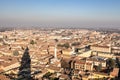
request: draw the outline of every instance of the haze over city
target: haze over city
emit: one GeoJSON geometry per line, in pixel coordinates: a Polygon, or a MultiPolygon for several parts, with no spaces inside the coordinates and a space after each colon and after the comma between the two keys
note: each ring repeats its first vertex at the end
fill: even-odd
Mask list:
{"type": "Polygon", "coordinates": [[[112,28],[120,28],[120,0],[0,0],[0,27],[34,27],[32,26],[39,27],[63,27],[68,28],[70,27],[75,28],[73,27],[82,28],[86,27],[99,28],[105,28],[103,27],[112,28]]]}
{"type": "Polygon", "coordinates": [[[120,0],[0,0],[0,80],[120,80],[120,0]]]}

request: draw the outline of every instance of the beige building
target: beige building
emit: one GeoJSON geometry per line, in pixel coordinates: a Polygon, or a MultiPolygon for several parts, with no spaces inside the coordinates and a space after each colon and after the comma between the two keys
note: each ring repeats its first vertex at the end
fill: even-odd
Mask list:
{"type": "Polygon", "coordinates": [[[106,61],[94,59],[87,59],[86,62],[91,63],[93,63],[93,65],[98,66],[99,66],[99,64],[103,65],[101,66],[105,68],[106,66],[106,61]]]}
{"type": "Polygon", "coordinates": [[[107,46],[94,45],[91,45],[90,49],[93,51],[103,52],[110,53],[111,53],[111,47],[107,46]]]}
{"type": "Polygon", "coordinates": [[[85,61],[79,60],[78,62],[78,59],[75,63],[74,68],[77,70],[81,70],[82,71],[87,70],[92,71],[93,69],[93,63],[90,63],[85,61]]]}

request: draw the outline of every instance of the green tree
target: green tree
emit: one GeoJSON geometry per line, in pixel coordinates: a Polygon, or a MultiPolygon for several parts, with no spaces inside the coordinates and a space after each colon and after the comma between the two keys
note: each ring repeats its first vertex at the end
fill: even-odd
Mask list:
{"type": "Polygon", "coordinates": [[[119,68],[120,68],[120,62],[118,58],[116,58],[116,67],[119,68]]]}
{"type": "Polygon", "coordinates": [[[107,68],[108,76],[112,70],[115,66],[115,60],[112,59],[112,58],[108,58],[110,59],[107,59],[107,68]]]}
{"type": "Polygon", "coordinates": [[[34,42],[36,41],[32,40],[31,39],[30,44],[34,45],[36,43],[34,42]]]}
{"type": "Polygon", "coordinates": [[[55,42],[58,42],[58,39],[54,39],[55,42]]]}
{"type": "Polygon", "coordinates": [[[65,43],[63,44],[59,44],[56,46],[60,47],[69,48],[70,47],[69,43],[65,43]]]}
{"type": "Polygon", "coordinates": [[[16,49],[14,52],[13,50],[13,55],[16,56],[20,55],[19,54],[19,53],[16,49]]]}
{"type": "Polygon", "coordinates": [[[69,43],[66,43],[63,45],[65,48],[69,48],[70,47],[69,43]]]}
{"type": "Polygon", "coordinates": [[[97,70],[98,72],[101,71],[102,65],[100,63],[97,67],[97,70]]]}
{"type": "Polygon", "coordinates": [[[81,45],[80,44],[80,42],[75,42],[70,45],[75,46],[81,45]]]}
{"type": "Polygon", "coordinates": [[[50,80],[59,80],[59,78],[55,78],[57,77],[53,78],[50,78],[50,80]]]}
{"type": "Polygon", "coordinates": [[[107,67],[114,68],[115,66],[115,60],[112,59],[112,58],[108,58],[110,59],[107,59],[107,67]]]}
{"type": "Polygon", "coordinates": [[[50,79],[50,76],[53,74],[49,72],[47,72],[47,73],[43,75],[43,79],[44,78],[50,79]]]}
{"type": "Polygon", "coordinates": [[[64,59],[62,59],[61,62],[61,67],[65,69],[69,69],[70,67],[70,63],[64,59]]]}

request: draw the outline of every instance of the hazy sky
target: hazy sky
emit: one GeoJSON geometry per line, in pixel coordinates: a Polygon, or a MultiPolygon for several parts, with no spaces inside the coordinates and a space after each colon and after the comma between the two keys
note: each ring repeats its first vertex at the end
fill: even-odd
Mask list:
{"type": "Polygon", "coordinates": [[[69,26],[74,27],[78,26],[76,27],[120,27],[120,0],[0,0],[0,26],[52,26],[56,27],[59,26],[67,27],[69,26]]]}

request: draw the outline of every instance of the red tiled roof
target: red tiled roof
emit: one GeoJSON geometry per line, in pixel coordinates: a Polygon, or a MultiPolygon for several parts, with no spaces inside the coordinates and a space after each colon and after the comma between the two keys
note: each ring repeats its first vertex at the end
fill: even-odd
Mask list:
{"type": "Polygon", "coordinates": [[[4,75],[0,75],[0,80],[11,80],[8,78],[4,75]]]}

